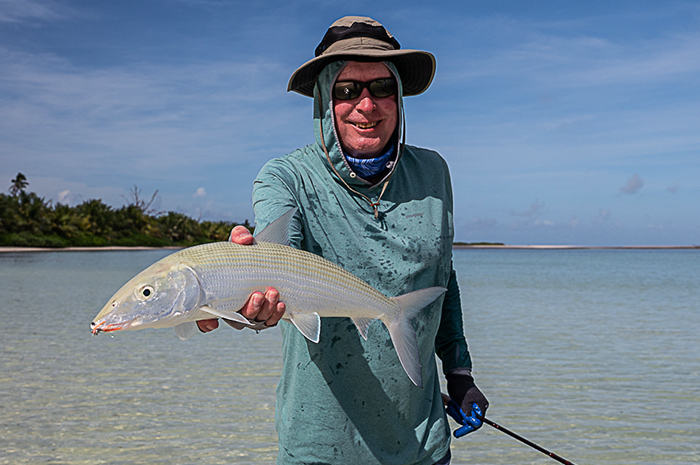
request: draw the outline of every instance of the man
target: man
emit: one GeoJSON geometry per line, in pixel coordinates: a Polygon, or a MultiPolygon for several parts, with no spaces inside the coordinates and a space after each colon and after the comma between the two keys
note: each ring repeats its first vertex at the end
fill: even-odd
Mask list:
{"type": "MultiPolygon", "coordinates": [[[[437,153],[404,144],[402,95],[418,95],[429,87],[435,71],[435,58],[428,52],[400,49],[397,41],[380,23],[365,17],[345,17],[332,24],[312,58],[292,75],[288,89],[314,98],[315,143],[265,164],[254,184],[253,199],[258,231],[292,208],[297,209],[289,231],[292,246],[312,252],[337,263],[387,295],[394,296],[435,285],[448,288],[446,295],[422,310],[414,321],[422,364],[423,388],[415,386],[403,371],[386,328],[378,321],[370,325],[366,342],[348,318],[323,318],[320,343],[310,342],[291,324],[283,323],[283,370],[277,392],[276,423],[279,439],[278,463],[387,464],[449,464],[450,433],[441,396],[435,353],[441,357],[450,395],[470,415],[486,413],[487,400],[474,384],[471,374],[471,361],[463,331],[459,290],[452,264],[452,194],[448,167],[437,153]]],[[[252,294],[241,314],[266,326],[275,326],[286,310],[276,290],[252,294]]],[[[253,239],[243,228],[235,228],[231,240],[250,244],[253,239]]],[[[200,329],[206,332],[219,325],[215,320],[200,322],[200,329]]]]}

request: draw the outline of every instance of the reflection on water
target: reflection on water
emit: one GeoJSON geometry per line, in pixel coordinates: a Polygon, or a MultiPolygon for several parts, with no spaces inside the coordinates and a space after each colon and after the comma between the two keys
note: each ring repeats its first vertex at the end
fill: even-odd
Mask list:
{"type": "MultiPolygon", "coordinates": [[[[679,464],[700,462],[697,440],[700,435],[700,355],[698,351],[700,254],[696,251],[529,251],[459,250],[454,253],[465,305],[465,325],[474,359],[477,382],[491,400],[490,418],[578,464],[679,464]]],[[[116,289],[142,269],[170,252],[166,251],[0,254],[0,464],[274,463],[277,447],[274,425],[275,388],[280,369],[279,330],[238,332],[228,327],[182,342],[169,330],[146,330],[91,337],[88,323],[116,289]]],[[[529,464],[554,463],[551,459],[486,426],[481,431],[454,442],[454,463],[491,464],[529,464]]]]}

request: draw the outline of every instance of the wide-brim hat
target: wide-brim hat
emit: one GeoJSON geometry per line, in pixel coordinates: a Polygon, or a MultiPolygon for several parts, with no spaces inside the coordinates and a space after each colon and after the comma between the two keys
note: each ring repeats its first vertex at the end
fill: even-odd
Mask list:
{"type": "Polygon", "coordinates": [[[435,57],[429,52],[407,49],[402,50],[398,41],[379,22],[367,17],[347,16],[334,22],[329,28],[315,52],[315,58],[302,65],[291,75],[287,91],[294,91],[306,96],[312,97],[315,83],[320,71],[331,62],[340,60],[357,61],[388,61],[394,64],[400,76],[405,96],[418,95],[425,91],[430,85],[434,77],[436,66],[435,57]]]}

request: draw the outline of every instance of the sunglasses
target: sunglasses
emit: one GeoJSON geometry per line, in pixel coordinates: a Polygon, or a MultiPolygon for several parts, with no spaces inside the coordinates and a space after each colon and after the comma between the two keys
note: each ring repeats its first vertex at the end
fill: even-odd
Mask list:
{"type": "Polygon", "coordinates": [[[348,81],[344,81],[336,82],[334,86],[334,95],[337,100],[352,100],[360,96],[366,87],[369,91],[370,95],[376,98],[385,98],[394,95],[397,90],[397,81],[393,78],[384,78],[368,82],[348,81]]]}

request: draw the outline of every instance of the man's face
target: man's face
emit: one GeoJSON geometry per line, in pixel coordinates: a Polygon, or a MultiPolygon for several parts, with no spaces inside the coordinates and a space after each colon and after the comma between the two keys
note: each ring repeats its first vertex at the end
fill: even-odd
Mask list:
{"type": "MultiPolygon", "coordinates": [[[[382,150],[389,141],[396,128],[398,117],[396,94],[388,97],[378,98],[371,95],[368,88],[364,88],[357,98],[350,100],[344,100],[334,99],[334,110],[337,130],[341,145],[347,154],[356,158],[373,158],[379,156],[382,150]]],[[[342,71],[336,81],[348,81],[370,82],[378,79],[394,77],[390,70],[381,62],[350,62],[342,71]]]]}

